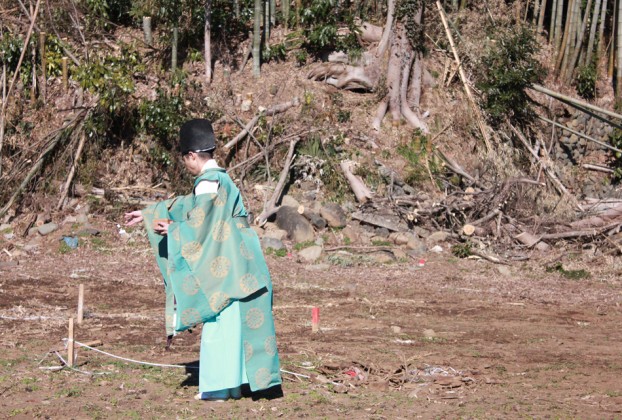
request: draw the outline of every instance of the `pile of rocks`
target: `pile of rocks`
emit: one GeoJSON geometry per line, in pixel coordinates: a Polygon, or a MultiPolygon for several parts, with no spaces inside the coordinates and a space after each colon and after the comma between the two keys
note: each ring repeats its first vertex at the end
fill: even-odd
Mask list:
{"type": "Polygon", "coordinates": [[[302,262],[315,262],[325,257],[328,251],[346,252],[350,250],[364,250],[369,258],[375,262],[385,263],[419,257],[430,249],[438,252],[443,249],[438,244],[448,240],[449,234],[445,232],[431,232],[419,227],[415,230],[391,231],[384,227],[377,227],[351,218],[342,206],[331,202],[323,204],[316,201],[302,204],[292,196],[287,195],[282,198],[281,206],[273,222],[268,222],[261,227],[257,226],[253,227],[259,235],[263,250],[286,250],[302,262]]]}

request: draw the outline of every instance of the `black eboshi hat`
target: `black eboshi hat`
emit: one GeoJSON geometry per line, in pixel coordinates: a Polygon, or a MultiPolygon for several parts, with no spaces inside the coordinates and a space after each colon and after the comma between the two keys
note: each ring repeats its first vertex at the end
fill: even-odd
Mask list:
{"type": "Polygon", "coordinates": [[[190,152],[212,152],[216,149],[215,140],[215,135],[210,121],[205,119],[193,119],[183,124],[180,129],[180,145],[179,145],[181,154],[184,155],[190,152]]]}

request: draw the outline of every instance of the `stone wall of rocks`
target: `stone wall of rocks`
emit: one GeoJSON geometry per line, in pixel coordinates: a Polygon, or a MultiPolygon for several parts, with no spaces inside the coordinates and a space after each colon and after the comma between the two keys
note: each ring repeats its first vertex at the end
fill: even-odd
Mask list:
{"type": "MultiPolygon", "coordinates": [[[[569,131],[558,127],[556,133],[557,139],[554,156],[557,162],[571,169],[583,163],[606,165],[610,151],[605,147],[569,131]]],[[[564,182],[576,193],[585,197],[597,198],[616,197],[621,195],[610,182],[611,175],[606,173],[590,171],[589,173],[578,178],[573,175],[562,177],[564,182]]],[[[609,136],[614,131],[612,126],[582,112],[578,111],[566,117],[558,118],[558,122],[576,132],[582,133],[603,143],[610,144],[609,136]]],[[[571,171],[572,175],[577,171],[571,171]]]]}

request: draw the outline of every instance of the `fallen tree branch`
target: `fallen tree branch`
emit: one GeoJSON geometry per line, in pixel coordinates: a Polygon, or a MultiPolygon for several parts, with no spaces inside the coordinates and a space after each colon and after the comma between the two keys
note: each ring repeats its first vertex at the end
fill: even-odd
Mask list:
{"type": "Polygon", "coordinates": [[[257,218],[257,224],[262,225],[266,222],[269,217],[277,212],[280,207],[275,205],[279,200],[284,188],[286,179],[287,179],[291,165],[295,157],[294,153],[295,147],[299,140],[296,138],[291,140],[287,156],[277,184],[270,200],[266,204],[262,213],[257,218]]]}
{"type": "Polygon", "coordinates": [[[299,102],[298,98],[295,98],[291,101],[276,105],[260,112],[247,123],[239,134],[234,138],[222,147],[226,151],[228,151],[247,135],[259,120],[263,116],[272,116],[285,111],[292,107],[298,106],[299,102]]]}
{"type": "Polygon", "coordinates": [[[64,202],[74,177],[86,138],[86,134],[82,131],[81,137],[79,143],[77,147],[76,154],[65,184],[61,192],[61,195],[57,204],[56,211],[62,209],[64,202]]]}
{"type": "Polygon", "coordinates": [[[460,77],[464,87],[465,92],[470,102],[473,109],[478,127],[481,133],[488,152],[492,150],[489,134],[478,106],[473,95],[470,87],[459,56],[455,47],[455,45],[441,2],[437,0],[436,3],[447,37],[457,65],[460,77]]]}
{"type": "Polygon", "coordinates": [[[620,149],[605,143],[595,139],[583,133],[574,130],[564,125],[548,119],[539,115],[538,118],[544,121],[553,125],[561,128],[571,133],[586,139],[599,145],[606,148],[619,153],[622,153],[622,150],[620,149]]]}
{"type": "Polygon", "coordinates": [[[549,234],[545,234],[540,237],[541,240],[546,240],[565,239],[585,237],[592,236],[596,236],[601,234],[611,229],[622,226],[622,222],[617,222],[604,226],[598,229],[571,231],[549,234]]]}
{"type": "MultiPolygon", "coordinates": [[[[534,158],[542,167],[547,175],[561,194],[569,199],[572,203],[578,210],[583,211],[583,209],[574,196],[571,195],[548,164],[548,163],[542,160],[531,146],[522,133],[510,124],[509,126],[512,131],[519,139],[524,146],[531,154],[534,158]]],[[[546,148],[541,149],[546,153],[546,148]]]]}
{"type": "Polygon", "coordinates": [[[49,144],[32,167],[22,182],[6,204],[0,210],[0,217],[4,216],[14,203],[32,179],[39,171],[43,165],[43,163],[47,157],[55,148],[62,138],[64,138],[63,133],[73,125],[74,127],[80,118],[84,119],[88,113],[82,110],[75,118],[58,130],[54,130],[55,135],[51,136],[51,140],[49,144]]]}

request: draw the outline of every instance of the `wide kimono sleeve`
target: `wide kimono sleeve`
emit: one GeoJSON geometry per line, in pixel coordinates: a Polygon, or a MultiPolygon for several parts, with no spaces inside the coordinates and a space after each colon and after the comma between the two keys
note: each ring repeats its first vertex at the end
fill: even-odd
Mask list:
{"type": "MultiPolygon", "coordinates": [[[[227,203],[226,190],[219,188],[218,193],[186,196],[177,200],[170,208],[166,206],[156,206],[151,222],[158,217],[166,218],[165,212],[173,222],[169,226],[168,235],[159,239],[150,233],[150,241],[156,252],[158,263],[165,281],[167,300],[166,318],[167,332],[179,332],[214,318],[234,300],[242,300],[267,287],[271,281],[255,257],[254,231],[249,228],[245,218],[232,217],[233,208],[227,203]],[[166,252],[162,251],[164,241],[166,252]]],[[[148,231],[152,231],[148,222],[148,231]]]]}

